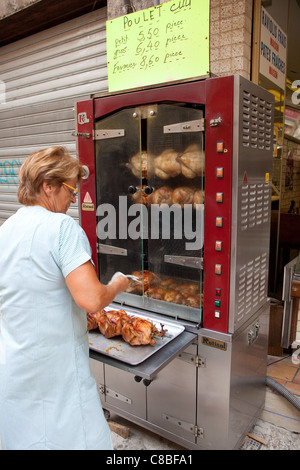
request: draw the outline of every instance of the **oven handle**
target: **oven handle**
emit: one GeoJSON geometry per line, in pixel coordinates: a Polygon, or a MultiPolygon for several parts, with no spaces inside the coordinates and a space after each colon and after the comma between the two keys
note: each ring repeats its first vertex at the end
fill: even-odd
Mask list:
{"type": "Polygon", "coordinates": [[[190,257],[182,256],[164,255],[164,262],[174,264],[191,268],[199,269],[203,269],[203,258],[201,257],[190,257]]]}

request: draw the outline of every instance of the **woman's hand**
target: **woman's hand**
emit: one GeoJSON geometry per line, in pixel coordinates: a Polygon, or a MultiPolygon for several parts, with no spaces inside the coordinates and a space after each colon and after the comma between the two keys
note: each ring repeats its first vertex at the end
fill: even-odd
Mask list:
{"type": "Polygon", "coordinates": [[[121,273],[116,273],[108,285],[103,285],[99,280],[96,272],[91,262],[88,261],[71,272],[66,278],[66,283],[76,304],[81,308],[91,313],[94,313],[104,308],[111,303],[116,296],[126,290],[129,284],[129,281],[126,276],[121,273]]]}

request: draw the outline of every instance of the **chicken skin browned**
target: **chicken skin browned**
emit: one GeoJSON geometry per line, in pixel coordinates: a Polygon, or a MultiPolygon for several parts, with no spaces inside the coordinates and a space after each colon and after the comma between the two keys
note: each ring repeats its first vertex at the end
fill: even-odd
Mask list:
{"type": "Polygon", "coordinates": [[[130,320],[129,322],[125,322],[122,331],[122,336],[124,340],[128,343],[133,346],[140,345],[145,345],[149,344],[153,346],[155,343],[154,336],[159,334],[159,332],[152,322],[136,317],[130,320]]]}
{"type": "Polygon", "coordinates": [[[132,276],[133,275],[139,279],[139,281],[130,281],[130,284],[126,291],[126,292],[130,292],[139,294],[141,295],[143,291],[143,287],[144,287],[144,291],[149,290],[147,289],[151,286],[153,287],[158,285],[161,279],[152,272],[145,270],[143,271],[136,271],[132,272],[132,276]]]}
{"type": "Polygon", "coordinates": [[[91,331],[98,328],[98,325],[97,320],[94,314],[88,313],[87,314],[87,325],[88,331],[91,331]]]}
{"type": "Polygon", "coordinates": [[[107,338],[111,338],[113,337],[122,335],[122,330],[124,323],[130,319],[124,310],[120,310],[116,311],[115,310],[107,312],[103,309],[97,319],[100,332],[107,338]]]}
{"type": "Polygon", "coordinates": [[[101,334],[102,334],[107,338],[112,338],[116,336],[122,336],[123,340],[133,346],[144,345],[149,345],[154,346],[156,343],[154,337],[157,336],[164,336],[166,329],[165,331],[162,325],[160,332],[151,321],[136,317],[130,316],[123,310],[109,310],[111,311],[102,310],[94,314],[87,314],[89,329],[93,330],[98,327],[101,334]]]}

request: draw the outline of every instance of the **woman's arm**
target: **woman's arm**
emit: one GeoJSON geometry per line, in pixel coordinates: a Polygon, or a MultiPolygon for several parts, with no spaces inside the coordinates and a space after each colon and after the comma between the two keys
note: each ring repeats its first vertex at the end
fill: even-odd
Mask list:
{"type": "Polygon", "coordinates": [[[71,272],[66,278],[66,283],[77,305],[83,309],[90,313],[94,313],[109,305],[117,295],[124,291],[128,287],[129,283],[128,279],[124,276],[121,275],[116,277],[113,282],[106,285],[101,284],[98,278],[92,263],[88,261],[71,272]]]}

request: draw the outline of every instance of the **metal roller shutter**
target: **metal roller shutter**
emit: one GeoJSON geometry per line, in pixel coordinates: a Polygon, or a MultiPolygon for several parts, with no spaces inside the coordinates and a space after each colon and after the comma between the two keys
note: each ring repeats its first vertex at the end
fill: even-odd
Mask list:
{"type": "MultiPolygon", "coordinates": [[[[74,103],[79,100],[88,98],[91,94],[108,90],[106,60],[106,8],[93,12],[8,45],[0,49],[0,225],[20,207],[17,198],[19,168],[28,155],[42,148],[58,144],[66,146],[72,155],[76,155],[76,140],[74,134],[75,127],[74,116],[74,103]]],[[[73,217],[78,219],[78,207],[74,204],[68,212],[73,217]]]]}

